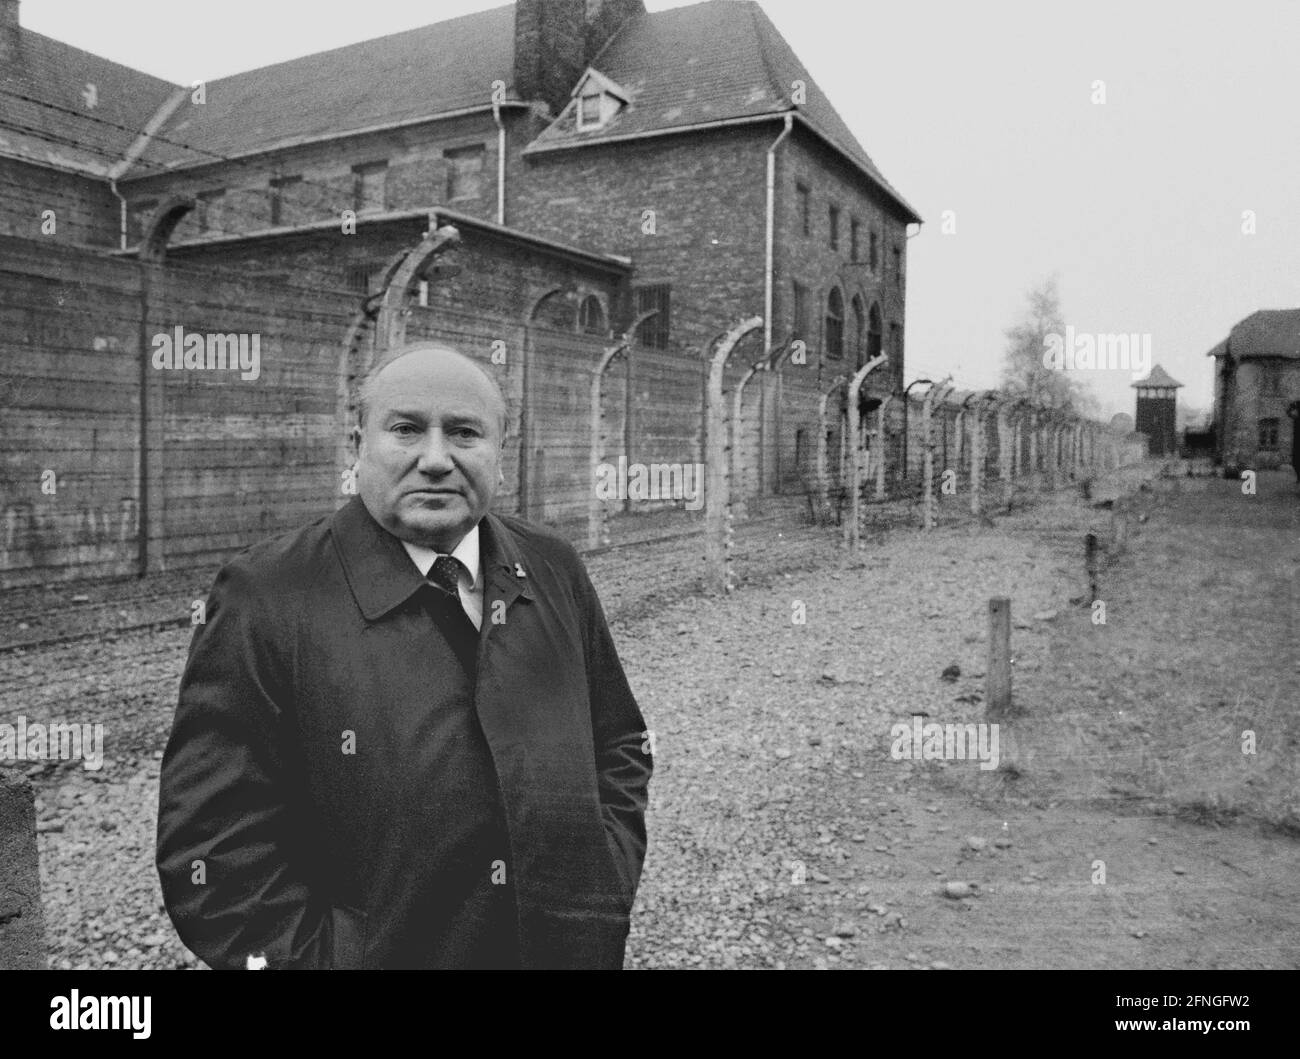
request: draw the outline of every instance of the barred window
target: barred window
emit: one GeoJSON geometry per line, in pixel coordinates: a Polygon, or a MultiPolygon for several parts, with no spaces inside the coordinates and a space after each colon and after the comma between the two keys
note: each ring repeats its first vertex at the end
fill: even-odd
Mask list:
{"type": "Polygon", "coordinates": [[[649,348],[664,349],[668,348],[670,336],[670,300],[671,289],[669,284],[655,284],[635,288],[636,310],[637,314],[651,310],[657,310],[657,314],[642,323],[638,333],[639,341],[649,348]]]}
{"type": "Polygon", "coordinates": [[[809,326],[807,288],[795,280],[792,284],[792,325],[795,338],[808,339],[809,326]]]}
{"type": "Polygon", "coordinates": [[[844,352],[843,336],[844,332],[844,307],[841,292],[836,288],[832,288],[828,296],[825,321],[825,350],[828,357],[835,359],[842,359],[844,352]]]}
{"type": "Polygon", "coordinates": [[[588,295],[580,302],[578,318],[579,327],[584,333],[599,334],[606,332],[605,317],[599,298],[593,295],[588,295]]]}

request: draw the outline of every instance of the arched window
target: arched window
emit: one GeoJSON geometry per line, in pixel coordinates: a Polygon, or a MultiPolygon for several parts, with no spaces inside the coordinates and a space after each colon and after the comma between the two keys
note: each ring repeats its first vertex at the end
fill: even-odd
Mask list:
{"type": "Polygon", "coordinates": [[[868,315],[867,347],[866,352],[868,360],[873,359],[881,354],[883,345],[883,327],[881,313],[878,305],[873,304],[868,315]]]}
{"type": "Polygon", "coordinates": [[[864,307],[860,296],[855,295],[851,301],[852,319],[852,325],[851,348],[856,367],[860,368],[865,363],[866,323],[864,307]]]}
{"type": "Polygon", "coordinates": [[[578,323],[580,331],[590,334],[603,334],[606,330],[604,311],[598,298],[593,295],[588,295],[580,302],[578,323]]]}
{"type": "Polygon", "coordinates": [[[838,288],[832,288],[827,301],[825,323],[825,351],[827,356],[834,359],[842,359],[844,352],[844,309],[842,296],[838,288]]]}

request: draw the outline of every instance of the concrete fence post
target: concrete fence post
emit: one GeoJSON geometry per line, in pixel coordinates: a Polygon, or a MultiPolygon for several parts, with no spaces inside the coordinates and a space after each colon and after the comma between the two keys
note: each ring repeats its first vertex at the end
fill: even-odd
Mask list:
{"type": "Polygon", "coordinates": [[[730,506],[728,472],[729,466],[725,400],[723,396],[723,378],[728,358],[742,338],[762,326],[762,318],[755,316],[742,321],[722,335],[709,362],[706,383],[706,448],[705,541],[707,582],[712,591],[726,593],[731,587],[728,539],[730,506]]]}
{"type": "Polygon", "coordinates": [[[892,400],[892,396],[887,395],[881,398],[881,403],[877,410],[875,437],[876,458],[874,495],[876,500],[883,501],[886,497],[886,472],[887,468],[886,451],[886,414],[892,400]]]}
{"type": "MultiPolygon", "coordinates": [[[[857,550],[860,544],[861,486],[863,475],[861,447],[861,428],[859,404],[859,396],[863,382],[869,373],[887,361],[887,357],[881,354],[858,369],[849,382],[847,387],[848,409],[849,445],[851,464],[851,476],[850,516],[845,526],[844,542],[852,550],[857,550]]],[[[883,425],[884,400],[880,407],[880,420],[883,425]]],[[[877,458],[883,458],[882,451],[877,458]]]]}

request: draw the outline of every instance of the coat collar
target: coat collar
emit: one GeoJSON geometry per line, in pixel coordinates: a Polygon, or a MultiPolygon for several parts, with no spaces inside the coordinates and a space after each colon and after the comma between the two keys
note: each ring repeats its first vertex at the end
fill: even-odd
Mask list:
{"type": "MultiPolygon", "coordinates": [[[[370,514],[359,496],[354,496],[331,517],[331,533],[353,596],[367,621],[374,621],[402,603],[426,583],[398,538],[383,528],[370,514]]],[[[482,567],[485,579],[485,602],[502,599],[508,607],[517,597],[534,598],[529,585],[528,568],[517,538],[496,516],[488,512],[479,523],[482,567]]]]}

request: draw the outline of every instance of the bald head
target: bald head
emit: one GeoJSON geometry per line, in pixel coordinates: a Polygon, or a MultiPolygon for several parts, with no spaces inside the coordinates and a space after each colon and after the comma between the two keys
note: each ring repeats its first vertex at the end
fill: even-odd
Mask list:
{"type": "Polygon", "coordinates": [[[449,552],[485,514],[503,478],[500,463],[507,420],[506,404],[494,380],[475,362],[452,347],[432,342],[404,347],[382,355],[364,378],[359,393],[359,426],[356,431],[358,496],[378,523],[402,540],[449,552]]]}
{"type": "Polygon", "coordinates": [[[498,440],[503,442],[508,424],[508,411],[505,399],[495,379],[475,361],[450,345],[434,342],[412,344],[382,353],[366,373],[358,389],[358,424],[363,429],[373,401],[379,378],[389,367],[414,355],[420,355],[402,369],[422,374],[426,371],[440,373],[449,367],[467,369],[477,374],[486,384],[498,413],[499,427],[498,440]]]}

